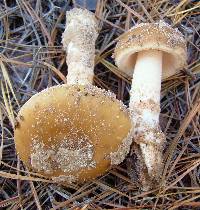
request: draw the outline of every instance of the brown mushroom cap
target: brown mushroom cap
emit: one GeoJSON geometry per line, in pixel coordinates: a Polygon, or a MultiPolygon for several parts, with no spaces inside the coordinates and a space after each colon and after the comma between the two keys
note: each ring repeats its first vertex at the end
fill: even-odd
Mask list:
{"type": "Polygon", "coordinates": [[[104,173],[110,168],[111,164],[120,163],[128,152],[132,139],[131,131],[132,126],[128,111],[122,103],[115,98],[114,94],[93,86],[80,86],[59,85],[45,90],[35,95],[23,105],[19,113],[17,119],[18,122],[14,132],[17,152],[25,165],[43,175],[56,181],[73,182],[80,182],[92,179],[104,173]]]}
{"type": "Polygon", "coordinates": [[[131,29],[123,35],[121,37],[115,49],[114,55],[116,64],[121,71],[131,76],[133,75],[134,68],[137,56],[137,52],[145,50],[149,50],[151,49],[163,51],[163,69],[162,78],[164,79],[175,74],[178,71],[183,68],[186,63],[187,55],[186,42],[182,34],[178,30],[173,28],[164,22],[161,21],[157,23],[143,23],[136,26],[131,29]]]}

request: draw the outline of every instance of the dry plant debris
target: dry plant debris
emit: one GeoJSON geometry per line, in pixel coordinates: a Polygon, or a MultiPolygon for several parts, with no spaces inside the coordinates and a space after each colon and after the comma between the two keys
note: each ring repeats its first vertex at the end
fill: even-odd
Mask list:
{"type": "Polygon", "coordinates": [[[0,208],[9,209],[134,209],[200,209],[200,126],[199,122],[200,114],[200,12],[200,1],[174,0],[145,1],[135,0],[98,0],[95,13],[99,21],[99,27],[100,35],[96,43],[95,85],[112,91],[127,105],[129,101],[130,82],[131,78],[119,72],[113,61],[112,55],[116,42],[121,34],[136,24],[143,22],[154,22],[161,19],[177,28],[185,35],[188,45],[188,65],[178,74],[162,82],[161,113],[160,118],[162,130],[167,137],[164,153],[165,163],[161,183],[156,189],[143,193],[137,183],[137,173],[134,169],[138,163],[133,150],[123,163],[110,171],[104,176],[94,181],[79,185],[61,186],[50,182],[37,174],[28,171],[19,159],[16,154],[13,136],[13,128],[18,125],[15,121],[16,115],[22,105],[34,94],[46,88],[54,85],[66,83],[67,67],[65,63],[65,53],[61,46],[61,35],[64,30],[65,22],[65,12],[74,6],[79,7],[75,0],[71,1],[63,0],[58,1],[54,0],[0,0],[0,129],[0,158],[1,164],[0,177],[0,208]]]}

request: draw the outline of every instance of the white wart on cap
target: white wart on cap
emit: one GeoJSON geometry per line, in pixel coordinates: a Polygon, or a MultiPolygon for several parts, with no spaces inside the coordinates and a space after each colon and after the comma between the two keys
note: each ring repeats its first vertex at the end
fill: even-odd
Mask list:
{"type": "Polygon", "coordinates": [[[116,46],[114,55],[116,64],[120,70],[132,77],[137,56],[137,53],[142,51],[151,49],[158,50],[163,52],[162,77],[164,79],[169,77],[173,75],[183,68],[186,64],[187,57],[186,42],[182,34],[177,29],[173,29],[170,25],[162,21],[156,23],[144,23],[137,25],[121,36],[119,41],[116,46]]]}
{"type": "Polygon", "coordinates": [[[27,167],[57,182],[63,182],[67,183],[88,181],[95,178],[100,175],[104,174],[113,164],[118,164],[123,161],[128,152],[132,142],[131,127],[131,122],[129,114],[125,106],[119,101],[115,97],[112,93],[93,86],[62,85],[47,89],[35,95],[23,105],[17,117],[18,122],[15,131],[15,142],[17,151],[21,159],[27,167]]]}

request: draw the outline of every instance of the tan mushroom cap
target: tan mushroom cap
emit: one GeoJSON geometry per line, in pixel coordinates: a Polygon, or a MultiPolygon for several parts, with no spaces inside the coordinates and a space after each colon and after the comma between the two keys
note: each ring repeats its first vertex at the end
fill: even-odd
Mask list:
{"type": "Polygon", "coordinates": [[[131,130],[132,126],[128,111],[124,105],[114,97],[112,93],[93,86],[79,86],[60,85],[45,90],[35,95],[25,103],[18,114],[16,127],[14,132],[17,152],[26,166],[41,174],[58,182],[61,181],[68,183],[75,182],[83,182],[94,178],[104,173],[110,168],[111,164],[117,164],[122,162],[129,150],[130,145],[132,141],[132,137],[131,130]]]}
{"type": "Polygon", "coordinates": [[[136,60],[137,56],[137,52],[145,50],[151,50],[149,49],[159,50],[163,52],[163,69],[162,78],[164,79],[169,77],[173,75],[185,66],[186,62],[187,56],[186,42],[182,34],[176,29],[174,29],[169,25],[161,21],[157,23],[143,23],[136,26],[131,29],[123,35],[121,37],[115,49],[114,55],[116,64],[121,71],[131,76],[133,75],[134,67],[136,60]]]}

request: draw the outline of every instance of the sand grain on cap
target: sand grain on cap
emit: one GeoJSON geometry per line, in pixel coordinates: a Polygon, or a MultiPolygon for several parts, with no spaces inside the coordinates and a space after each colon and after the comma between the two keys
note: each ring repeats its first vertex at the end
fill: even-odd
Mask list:
{"type": "Polygon", "coordinates": [[[163,71],[162,78],[164,79],[169,77],[173,75],[181,69],[186,65],[187,56],[186,41],[183,36],[181,32],[162,21],[155,23],[142,23],[133,27],[127,32],[120,37],[119,41],[116,46],[114,54],[116,64],[122,72],[127,74],[132,77],[133,72],[137,57],[138,52],[146,50],[158,50],[163,52],[163,71]]]}
{"type": "Polygon", "coordinates": [[[165,45],[166,44],[170,47],[174,48],[178,46],[183,47],[185,47],[186,43],[182,33],[177,29],[173,29],[170,25],[163,21],[158,21],[160,22],[148,24],[150,23],[143,23],[136,25],[127,32],[126,34],[122,35],[121,39],[120,40],[117,44],[115,49],[117,54],[117,50],[118,50],[130,47],[132,45],[139,43],[139,45],[145,45],[145,42],[151,42],[151,40],[155,40],[157,41],[157,45],[162,45],[162,42],[165,41],[165,45]]]}
{"type": "Polygon", "coordinates": [[[31,168],[44,175],[55,180],[64,180],[69,183],[76,179],[79,182],[91,179],[102,174],[110,168],[111,164],[117,164],[122,162],[129,150],[132,140],[130,131],[132,127],[130,116],[128,111],[123,103],[117,100],[115,95],[109,91],[106,91],[91,85],[85,86],[78,86],[62,85],[47,89],[33,96],[29,101],[25,103],[18,115],[23,116],[23,120],[18,119],[20,125],[15,131],[15,139],[17,150],[20,154],[21,159],[31,168]]]}

